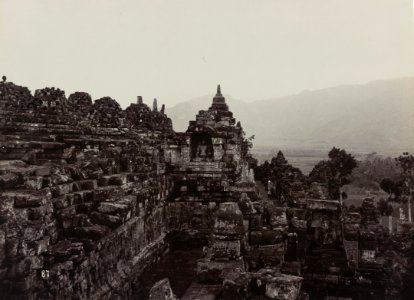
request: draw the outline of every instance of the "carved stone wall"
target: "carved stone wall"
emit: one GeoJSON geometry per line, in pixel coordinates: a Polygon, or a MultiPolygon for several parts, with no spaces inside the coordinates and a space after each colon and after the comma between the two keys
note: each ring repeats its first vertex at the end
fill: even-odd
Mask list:
{"type": "MultiPolygon", "coordinates": [[[[93,105],[87,93],[75,93],[67,100],[63,91],[51,88],[36,91],[34,96],[25,88],[7,82],[0,84],[0,247],[0,298],[55,299],[73,298],[88,299],[128,298],[132,290],[133,278],[167,249],[164,239],[166,233],[165,204],[172,188],[171,179],[166,175],[161,146],[165,132],[157,132],[155,124],[150,130],[136,126],[114,100],[108,97],[99,99],[93,105]]],[[[165,124],[172,124],[164,114],[149,111],[146,120],[158,125],[156,119],[165,119],[165,124]]]]}
{"type": "MultiPolygon", "coordinates": [[[[199,264],[201,281],[219,280],[224,286],[231,285],[231,276],[243,278],[247,286],[256,281],[258,291],[251,292],[259,297],[266,295],[275,299],[295,299],[299,294],[302,278],[280,274],[278,270],[284,262],[285,240],[288,226],[285,208],[276,206],[274,202],[260,199],[256,193],[253,172],[247,167],[244,131],[233,117],[219,88],[210,108],[198,114],[185,133],[174,133],[170,119],[165,115],[164,106],[159,112],[155,99],[152,110],[139,99],[124,111],[114,99],[105,97],[92,102],[88,93],[76,92],[67,98],[62,90],[51,88],[37,90],[33,97],[28,89],[6,82],[1,82],[0,90],[0,298],[51,299],[133,299],[133,292],[139,283],[135,280],[144,269],[159,258],[168,248],[165,237],[177,233],[209,243],[208,254],[199,264]]],[[[152,297],[170,290],[165,282],[154,287],[152,297]]],[[[232,286],[229,293],[237,292],[238,286],[232,286]]]]}

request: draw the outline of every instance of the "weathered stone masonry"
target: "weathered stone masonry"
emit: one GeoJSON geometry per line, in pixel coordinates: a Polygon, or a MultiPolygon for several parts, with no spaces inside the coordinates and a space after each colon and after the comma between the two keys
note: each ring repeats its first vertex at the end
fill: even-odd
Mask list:
{"type": "MultiPolygon", "coordinates": [[[[0,294],[2,298],[47,299],[119,299],[132,298],[137,276],[169,248],[165,240],[167,234],[178,233],[192,239],[206,241],[206,256],[197,264],[197,283],[223,286],[222,299],[240,299],[266,296],[272,299],[297,299],[303,278],[279,273],[284,261],[288,228],[286,207],[277,207],[275,202],[260,198],[256,192],[253,171],[248,168],[248,148],[241,125],[233,118],[219,87],[209,109],[200,111],[185,133],[173,132],[171,121],[164,113],[164,105],[159,112],[156,99],[151,110],[140,97],[124,111],[114,99],[105,97],[92,102],[89,94],[77,92],[67,98],[62,90],[51,88],[36,90],[33,97],[28,89],[4,81],[0,86],[0,190],[0,294]]],[[[195,285],[188,293],[199,293],[195,285]]],[[[162,293],[164,286],[156,285],[162,293]]]]}
{"type": "Polygon", "coordinates": [[[131,292],[131,285],[134,274],[140,271],[166,249],[163,237],[167,231],[165,227],[165,203],[173,185],[165,171],[162,142],[172,131],[171,120],[161,111],[151,110],[140,100],[123,111],[115,101],[108,97],[97,100],[93,105],[89,95],[85,93],[74,93],[67,99],[63,91],[56,89],[37,90],[33,97],[28,89],[9,83],[0,83],[0,190],[0,298],[57,299],[73,298],[86,299],[127,298],[131,292]]]}

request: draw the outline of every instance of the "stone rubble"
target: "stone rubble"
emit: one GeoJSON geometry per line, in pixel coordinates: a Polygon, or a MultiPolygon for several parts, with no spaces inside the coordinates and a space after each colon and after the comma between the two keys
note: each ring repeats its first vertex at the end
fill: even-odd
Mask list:
{"type": "MultiPolygon", "coordinates": [[[[337,288],[360,287],[373,293],[379,291],[398,296],[401,285],[398,274],[409,274],[413,267],[408,254],[413,245],[411,232],[397,238],[384,235],[372,199],[365,199],[360,211],[346,211],[337,200],[330,200],[325,186],[307,181],[299,170],[289,165],[280,151],[270,164],[255,169],[256,179],[252,169],[248,143],[243,130],[229,109],[219,87],[209,110],[200,110],[186,132],[176,133],[163,105],[159,111],[156,99],[151,110],[140,97],[124,110],[113,98],[106,97],[93,101],[88,93],[76,92],[66,98],[64,91],[53,88],[37,89],[33,96],[27,88],[3,80],[0,88],[0,299],[133,299],[137,277],[168,251],[167,237],[174,237],[177,243],[195,243],[204,245],[204,257],[197,262],[197,276],[183,299],[206,296],[215,299],[308,299],[308,292],[332,291],[337,288]],[[268,195],[262,196],[257,189],[260,184],[267,187],[268,195]]],[[[177,299],[167,278],[155,283],[150,292],[150,299],[177,299]]]]}

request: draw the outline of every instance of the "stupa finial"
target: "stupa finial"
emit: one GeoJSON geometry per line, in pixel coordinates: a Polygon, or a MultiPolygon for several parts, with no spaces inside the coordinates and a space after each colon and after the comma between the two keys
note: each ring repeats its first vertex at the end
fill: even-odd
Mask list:
{"type": "Polygon", "coordinates": [[[221,88],[220,83],[217,87],[217,92],[216,96],[222,96],[221,92],[221,88]]]}
{"type": "Polygon", "coordinates": [[[158,111],[157,100],[158,99],[154,98],[153,105],[153,111],[158,111]]]}

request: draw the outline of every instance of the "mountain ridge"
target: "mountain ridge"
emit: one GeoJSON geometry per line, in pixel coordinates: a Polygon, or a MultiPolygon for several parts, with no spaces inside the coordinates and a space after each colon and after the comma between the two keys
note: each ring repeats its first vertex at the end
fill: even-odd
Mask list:
{"type": "MultiPolygon", "coordinates": [[[[298,148],[328,148],[333,146],[370,151],[414,150],[414,77],[405,77],[388,80],[377,80],[362,84],[343,85],[311,91],[303,91],[297,94],[247,102],[237,99],[225,94],[227,104],[234,115],[241,123],[248,136],[255,134],[254,144],[258,147],[268,146],[298,148]]],[[[196,97],[167,109],[167,113],[173,122],[176,131],[185,131],[190,120],[194,119],[195,115],[199,110],[206,109],[210,106],[213,94],[196,97]]]]}

